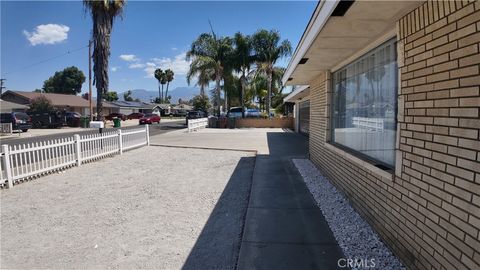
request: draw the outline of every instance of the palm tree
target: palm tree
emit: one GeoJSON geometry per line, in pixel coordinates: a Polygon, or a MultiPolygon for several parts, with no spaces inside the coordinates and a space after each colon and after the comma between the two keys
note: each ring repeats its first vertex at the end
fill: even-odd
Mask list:
{"type": "Polygon", "coordinates": [[[86,11],[88,10],[91,15],[93,23],[93,30],[92,35],[94,47],[92,56],[94,65],[93,67],[94,73],[94,81],[97,91],[97,120],[103,120],[102,109],[103,111],[103,95],[109,90],[109,83],[108,68],[110,52],[110,38],[113,26],[114,19],[122,14],[125,4],[125,0],[106,0],[102,1],[84,0],[83,3],[86,11]]]}
{"type": "MultiPolygon", "coordinates": [[[[164,71],[161,75],[160,79],[161,89],[162,95],[164,92],[164,86],[167,82],[166,74],[164,71]]],[[[162,98],[165,102],[167,99],[167,97],[166,92],[163,98],[162,96],[162,98]]]]}
{"type": "Polygon", "coordinates": [[[250,66],[254,63],[255,59],[253,52],[253,47],[252,40],[250,36],[245,36],[241,33],[237,32],[233,39],[235,47],[233,60],[233,64],[234,70],[240,74],[240,91],[239,96],[242,109],[242,118],[246,117],[244,109],[245,105],[245,99],[244,101],[245,92],[247,85],[247,76],[250,71],[250,66]]]}
{"type": "Polygon", "coordinates": [[[222,37],[218,38],[212,30],[212,34],[206,33],[201,34],[192,44],[190,51],[187,52],[187,60],[193,59],[190,65],[190,74],[196,74],[201,71],[207,72],[213,72],[213,77],[215,81],[215,96],[218,108],[217,114],[220,115],[220,94],[221,86],[220,84],[231,56],[232,48],[232,42],[230,38],[226,37],[222,37]]]}
{"type": "Polygon", "coordinates": [[[161,68],[157,68],[154,73],[154,77],[156,78],[158,82],[159,96],[159,102],[162,103],[163,96],[163,92],[161,90],[161,81],[164,73],[161,68]]]}
{"type": "Polygon", "coordinates": [[[167,96],[168,95],[169,83],[174,80],[174,73],[171,69],[167,69],[166,71],[165,69],[165,73],[166,83],[167,83],[165,96],[167,96]]]}
{"type": "Polygon", "coordinates": [[[270,109],[272,89],[273,72],[275,63],[279,59],[290,55],[292,50],[291,44],[288,40],[284,40],[280,42],[280,36],[278,32],[273,30],[269,31],[261,29],[257,31],[253,36],[252,40],[255,54],[258,62],[262,64],[267,77],[267,87],[266,108],[268,116],[270,117],[270,109]]]}
{"type": "Polygon", "coordinates": [[[195,77],[197,77],[197,80],[196,85],[200,87],[200,95],[204,96],[205,94],[205,90],[209,85],[210,81],[214,81],[215,80],[214,76],[215,72],[214,69],[202,63],[200,58],[197,58],[191,63],[189,71],[187,72],[186,79],[189,86],[191,82],[191,80],[195,77]]]}

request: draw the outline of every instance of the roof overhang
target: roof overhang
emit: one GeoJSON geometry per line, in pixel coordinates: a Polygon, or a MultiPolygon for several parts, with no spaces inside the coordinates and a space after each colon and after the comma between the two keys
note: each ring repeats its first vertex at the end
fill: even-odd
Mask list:
{"type": "Polygon", "coordinates": [[[333,69],[376,40],[388,34],[395,34],[396,23],[400,18],[424,1],[383,1],[357,0],[352,4],[343,16],[331,16],[341,0],[324,0],[319,3],[299,43],[282,79],[283,85],[303,85],[308,84],[322,72],[333,69]],[[301,58],[309,58],[306,63],[300,65],[301,58]]]}
{"type": "Polygon", "coordinates": [[[301,100],[309,96],[310,94],[310,89],[308,85],[303,85],[298,87],[293,91],[286,97],[284,99],[284,103],[287,102],[293,102],[301,100]]]}

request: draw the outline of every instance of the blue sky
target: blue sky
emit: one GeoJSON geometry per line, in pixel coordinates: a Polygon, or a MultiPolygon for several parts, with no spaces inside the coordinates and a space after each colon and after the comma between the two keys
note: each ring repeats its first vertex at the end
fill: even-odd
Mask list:
{"type": "MultiPolygon", "coordinates": [[[[197,2],[137,1],[128,1],[122,20],[115,21],[111,42],[110,73],[110,89],[121,92],[131,89],[157,90],[157,82],[151,75],[156,67],[171,68],[177,73],[170,89],[180,86],[187,86],[184,74],[189,66],[184,57],[192,41],[201,33],[210,31],[208,20],[212,22],[215,32],[219,35],[231,35],[239,31],[246,34],[251,34],[260,28],[279,30],[282,38],[290,40],[295,48],[317,3],[316,1],[269,1],[265,2],[243,1],[238,2],[228,1],[197,2]]],[[[86,47],[92,27],[90,15],[85,14],[81,1],[25,2],[1,1],[1,77],[7,79],[6,84],[7,89],[29,91],[42,87],[44,80],[66,67],[75,65],[88,75],[88,51],[86,47]],[[65,55],[31,67],[31,65],[63,54],[65,55]]],[[[278,64],[286,66],[289,59],[284,59],[278,64]]],[[[87,91],[88,86],[86,82],[83,86],[83,92],[87,91]]]]}

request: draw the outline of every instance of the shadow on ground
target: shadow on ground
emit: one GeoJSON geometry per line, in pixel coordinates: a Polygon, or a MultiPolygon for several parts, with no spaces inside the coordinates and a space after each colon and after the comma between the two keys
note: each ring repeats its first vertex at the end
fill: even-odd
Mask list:
{"type": "Polygon", "coordinates": [[[292,161],[292,158],[308,158],[308,137],[291,132],[267,132],[267,141],[270,155],[258,155],[254,158],[242,158],[234,172],[184,265],[183,269],[337,269],[337,261],[344,256],[321,212],[292,161]]]}
{"type": "Polygon", "coordinates": [[[255,157],[245,157],[241,158],[234,171],[209,218],[190,253],[182,269],[235,269],[240,247],[245,217],[248,204],[252,177],[255,161],[255,157]]]}

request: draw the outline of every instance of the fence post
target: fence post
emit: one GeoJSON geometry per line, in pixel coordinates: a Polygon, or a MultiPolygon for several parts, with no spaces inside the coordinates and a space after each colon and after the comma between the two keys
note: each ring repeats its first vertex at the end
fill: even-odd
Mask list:
{"type": "Polygon", "coordinates": [[[118,136],[119,154],[122,155],[123,153],[123,147],[122,130],[120,129],[117,130],[118,134],[118,136]]]}
{"type": "Polygon", "coordinates": [[[146,145],[148,146],[150,145],[149,130],[149,125],[147,124],[145,125],[146,139],[146,145]]]}
{"type": "Polygon", "coordinates": [[[77,162],[77,166],[81,166],[81,147],[80,136],[79,134],[75,134],[74,136],[76,157],[77,162]]]}
{"type": "Polygon", "coordinates": [[[2,149],[4,153],[4,165],[7,179],[8,183],[7,182],[8,188],[12,188],[13,186],[13,180],[12,173],[10,165],[10,156],[9,149],[8,145],[2,145],[2,149]]]}

